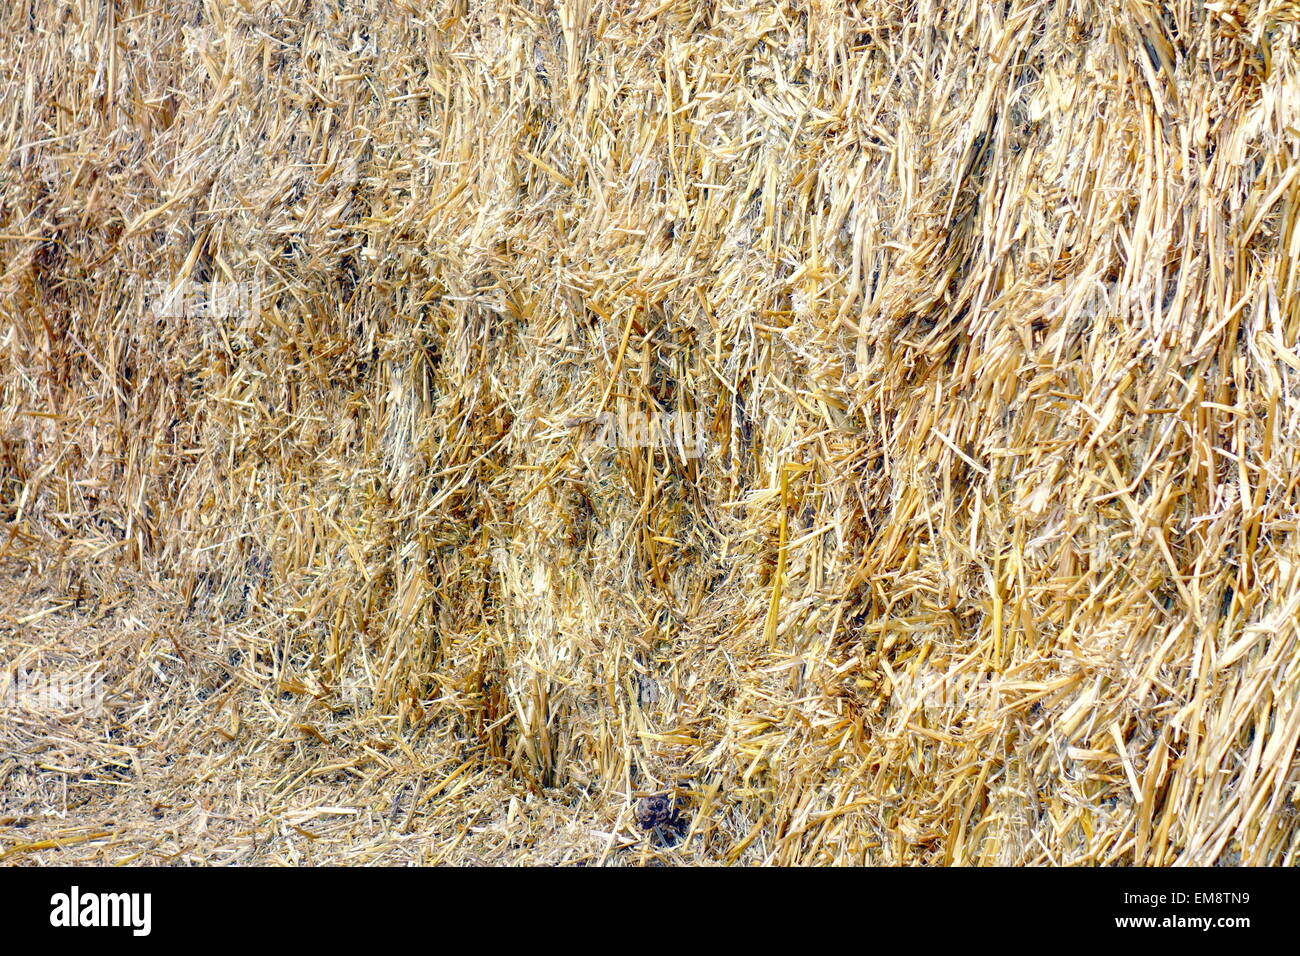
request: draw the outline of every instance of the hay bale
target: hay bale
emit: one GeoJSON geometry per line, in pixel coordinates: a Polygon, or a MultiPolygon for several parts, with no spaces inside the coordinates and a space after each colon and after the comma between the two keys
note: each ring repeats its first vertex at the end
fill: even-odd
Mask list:
{"type": "Polygon", "coordinates": [[[0,176],[0,552],[27,579],[92,595],[138,572],[174,589],[184,613],[244,622],[321,688],[363,687],[353,702],[420,746],[435,739],[527,790],[597,799],[626,834],[644,794],[682,793],[689,827],[675,858],[784,863],[1295,863],[1300,826],[1297,486],[1300,364],[1300,8],[1294,3],[836,3],[555,2],[394,4],[375,0],[110,4],[34,0],[3,11],[4,164],[0,176]]]}

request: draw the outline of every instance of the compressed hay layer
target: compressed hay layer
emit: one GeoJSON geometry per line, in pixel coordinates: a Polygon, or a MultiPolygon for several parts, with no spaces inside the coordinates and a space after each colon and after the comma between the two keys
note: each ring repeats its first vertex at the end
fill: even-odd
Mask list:
{"type": "Polygon", "coordinates": [[[1297,477],[1300,473],[1300,3],[738,2],[394,3],[386,0],[32,1],[4,10],[0,190],[0,551],[34,580],[92,603],[117,575],[144,573],[177,589],[185,616],[254,628],[279,683],[299,681],[534,791],[606,802],[626,829],[639,794],[677,793],[690,825],[678,855],[751,862],[1293,864],[1300,844],[1297,477]],[[703,449],[634,433],[645,416],[703,422],[703,449]],[[192,291],[237,290],[197,313],[192,291]]]}

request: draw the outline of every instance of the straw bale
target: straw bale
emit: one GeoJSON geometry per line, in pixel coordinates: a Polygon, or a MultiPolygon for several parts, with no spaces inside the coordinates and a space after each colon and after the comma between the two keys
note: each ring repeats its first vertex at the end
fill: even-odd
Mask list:
{"type": "Polygon", "coordinates": [[[1295,864],[1300,843],[1300,490],[1300,3],[1175,1],[487,0],[29,0],[0,13],[0,661],[6,669],[96,669],[111,700],[101,714],[4,716],[0,777],[1,858],[237,862],[670,862],[962,864],[1295,864]],[[642,800],[673,808],[681,833],[636,824],[642,800]],[[669,429],[639,435],[644,422],[701,422],[702,448],[669,429]],[[73,797],[68,819],[41,816],[63,785],[73,797]]]}

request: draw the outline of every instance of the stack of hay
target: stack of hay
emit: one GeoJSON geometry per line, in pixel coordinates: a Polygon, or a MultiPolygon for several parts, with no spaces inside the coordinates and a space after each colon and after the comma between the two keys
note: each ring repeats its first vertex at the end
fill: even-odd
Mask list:
{"type": "Polygon", "coordinates": [[[0,97],[0,551],[27,576],[89,590],[127,568],[171,582],[188,606],[257,623],[316,682],[440,738],[534,791],[589,794],[628,807],[639,794],[673,793],[688,824],[680,846],[712,859],[787,863],[1295,863],[1300,845],[1300,344],[1300,3],[1146,3],[535,0],[401,4],[385,0],[211,0],[195,4],[34,0],[0,12],[0,97]]]}

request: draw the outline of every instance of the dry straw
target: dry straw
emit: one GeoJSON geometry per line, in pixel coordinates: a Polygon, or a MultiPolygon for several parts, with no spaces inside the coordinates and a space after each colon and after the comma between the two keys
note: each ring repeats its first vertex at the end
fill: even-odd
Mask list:
{"type": "Polygon", "coordinates": [[[7,713],[0,727],[0,857],[24,860],[498,861],[1009,864],[1296,863],[1300,839],[1300,528],[1300,4],[1293,2],[836,2],[249,0],[23,0],[0,12],[0,641],[7,670],[98,672],[110,697],[101,714],[7,713]],[[699,416],[706,424],[701,455],[666,440],[592,441],[593,422],[699,416]],[[670,796],[685,821],[672,841],[635,827],[637,799],[670,796]]]}

